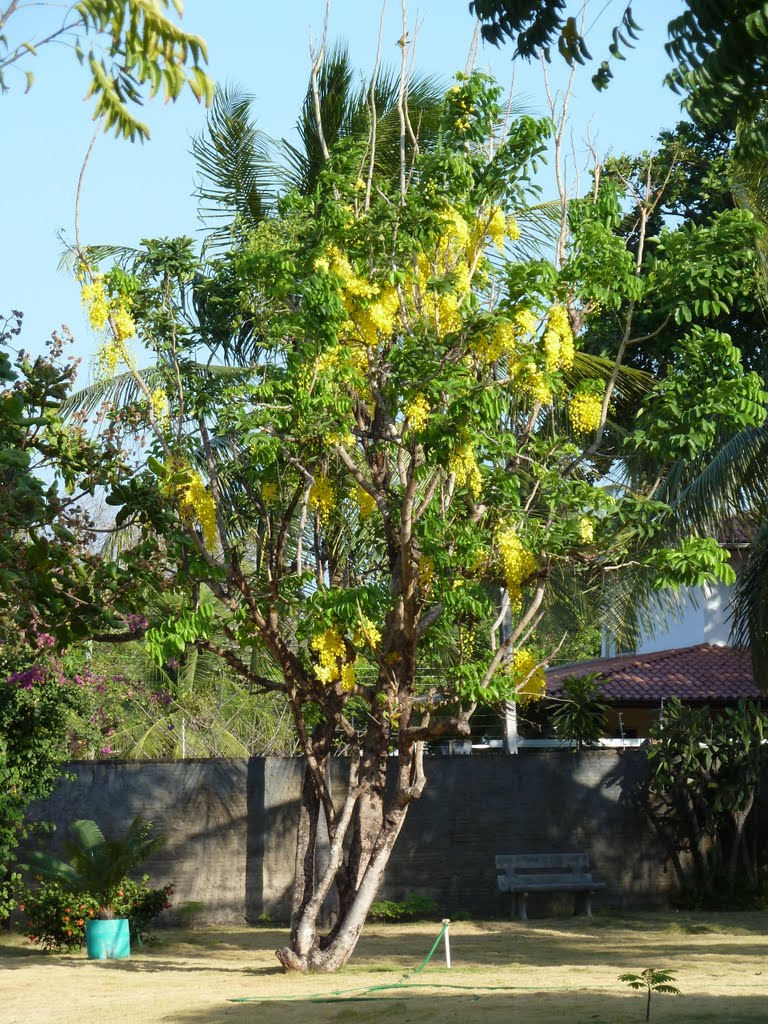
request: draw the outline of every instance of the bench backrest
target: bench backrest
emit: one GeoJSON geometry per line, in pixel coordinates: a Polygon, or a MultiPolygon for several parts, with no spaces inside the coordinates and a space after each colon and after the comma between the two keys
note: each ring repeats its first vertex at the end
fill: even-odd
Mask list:
{"type": "Polygon", "coordinates": [[[496,855],[496,872],[505,874],[510,881],[517,879],[530,880],[534,877],[556,884],[572,882],[578,879],[590,880],[589,859],[587,853],[551,853],[547,854],[530,854],[496,855]]]}

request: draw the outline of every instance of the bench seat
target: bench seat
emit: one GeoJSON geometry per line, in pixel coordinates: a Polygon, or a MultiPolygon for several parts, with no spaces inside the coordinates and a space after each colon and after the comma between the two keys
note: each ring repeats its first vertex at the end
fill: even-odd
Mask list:
{"type": "Polygon", "coordinates": [[[531,892],[567,892],[576,894],[575,912],[591,916],[591,894],[605,888],[605,883],[592,879],[587,853],[566,853],[562,854],[528,854],[500,855],[496,856],[497,884],[500,891],[515,894],[515,911],[520,920],[527,920],[527,895],[531,892]]]}

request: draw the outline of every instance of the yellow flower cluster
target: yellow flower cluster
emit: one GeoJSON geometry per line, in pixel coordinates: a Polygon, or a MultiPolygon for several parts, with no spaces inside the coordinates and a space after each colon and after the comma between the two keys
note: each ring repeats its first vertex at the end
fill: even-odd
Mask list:
{"type": "Polygon", "coordinates": [[[110,306],[101,275],[96,275],[91,282],[84,283],[81,290],[81,301],[87,312],[92,329],[98,333],[103,330],[107,323],[110,312],[110,306]]]}
{"type": "Polygon", "coordinates": [[[512,666],[515,683],[515,688],[519,699],[528,700],[537,700],[545,697],[546,687],[546,679],[543,667],[538,666],[538,659],[535,653],[529,648],[519,648],[513,655],[512,666]]]}
{"type": "Polygon", "coordinates": [[[111,317],[115,335],[118,341],[122,342],[134,336],[136,332],[135,322],[126,308],[122,305],[114,305],[111,309],[111,317]]]}
{"type": "Polygon", "coordinates": [[[535,314],[529,309],[522,308],[515,313],[514,322],[516,329],[523,338],[527,333],[534,336],[537,334],[539,321],[535,314]]]}
{"type": "Polygon", "coordinates": [[[159,425],[163,425],[167,423],[169,419],[169,407],[167,397],[163,389],[158,387],[153,390],[150,397],[150,405],[154,419],[159,425]]]}
{"type": "Polygon", "coordinates": [[[424,595],[427,596],[431,590],[434,581],[435,569],[434,561],[428,556],[422,554],[419,559],[418,566],[418,583],[424,595]]]}
{"type": "Polygon", "coordinates": [[[388,337],[393,333],[399,308],[399,297],[395,288],[381,286],[356,274],[347,256],[334,245],[329,245],[322,256],[315,261],[315,269],[322,272],[335,274],[340,280],[343,303],[360,338],[366,346],[371,347],[377,344],[380,336],[388,337]]]}
{"type": "Polygon", "coordinates": [[[568,413],[571,426],[576,433],[587,434],[596,430],[601,424],[603,399],[600,395],[587,391],[579,391],[571,398],[568,413]]]}
{"type": "Polygon", "coordinates": [[[336,627],[331,627],[323,633],[315,635],[311,640],[310,645],[317,655],[319,664],[314,667],[315,676],[322,682],[328,684],[339,679],[341,674],[341,666],[346,654],[346,646],[340,633],[336,627]]]}
{"type": "Polygon", "coordinates": [[[404,404],[404,413],[412,429],[417,433],[424,429],[428,422],[431,409],[429,403],[424,395],[420,393],[404,404]]]}
{"type": "Polygon", "coordinates": [[[545,363],[547,371],[552,371],[560,368],[568,370],[572,367],[574,359],[574,339],[567,312],[562,306],[555,304],[549,310],[547,326],[543,337],[545,357],[545,363]]]}
{"type": "Polygon", "coordinates": [[[123,347],[121,343],[114,339],[110,339],[100,346],[97,351],[95,358],[95,375],[97,380],[106,380],[114,377],[123,358],[123,347]]]}
{"type": "Polygon", "coordinates": [[[584,544],[591,544],[594,539],[594,523],[592,519],[585,516],[578,519],[578,526],[580,538],[584,544]]]}
{"type": "Polygon", "coordinates": [[[475,351],[482,362],[489,364],[497,361],[503,357],[512,358],[515,354],[517,343],[517,334],[513,321],[503,320],[497,323],[489,336],[479,338],[475,343],[475,351]]]}
{"type": "Polygon", "coordinates": [[[463,287],[463,279],[468,279],[469,271],[468,265],[464,262],[459,271],[456,266],[446,265],[445,260],[439,258],[434,269],[425,255],[420,255],[417,260],[417,276],[422,310],[430,325],[442,335],[460,330],[462,323],[460,304],[462,296],[468,289],[463,287]],[[449,292],[436,292],[427,288],[427,281],[435,273],[446,273],[450,271],[459,274],[458,287],[461,293],[449,292]]]}
{"type": "Polygon", "coordinates": [[[356,646],[360,647],[367,644],[374,650],[377,648],[381,640],[382,633],[375,624],[363,615],[360,626],[356,630],[353,636],[353,641],[356,646]]]}
{"type": "Polygon", "coordinates": [[[97,333],[102,331],[111,319],[117,341],[124,341],[133,336],[136,331],[135,323],[127,308],[125,299],[117,298],[110,299],[105,288],[103,275],[95,275],[91,282],[84,283],[81,290],[82,305],[86,308],[91,326],[97,333]]]}
{"type": "Polygon", "coordinates": [[[267,506],[271,504],[278,498],[278,488],[276,483],[267,481],[263,484],[261,490],[262,499],[267,506]]]}
{"type": "Polygon", "coordinates": [[[189,523],[197,522],[202,529],[204,540],[207,546],[214,547],[217,541],[216,507],[212,496],[205,486],[198,472],[187,467],[184,482],[177,484],[175,488],[175,495],[182,520],[189,523]]]}
{"type": "Polygon", "coordinates": [[[506,221],[506,235],[511,241],[515,241],[519,240],[521,233],[519,225],[514,216],[509,216],[506,221]]]}
{"type": "Polygon", "coordinates": [[[448,462],[448,471],[455,475],[456,485],[460,487],[466,485],[474,498],[478,498],[482,489],[482,478],[473,447],[469,442],[458,445],[453,451],[448,462]]]}
{"type": "Polygon", "coordinates": [[[522,364],[515,376],[515,382],[520,391],[525,395],[544,406],[550,406],[553,401],[553,392],[540,369],[533,363],[522,364]]]}
{"type": "Polygon", "coordinates": [[[521,234],[519,224],[513,216],[505,217],[500,207],[496,206],[483,211],[479,217],[475,233],[476,241],[480,241],[485,237],[489,238],[498,251],[503,252],[507,238],[513,241],[519,240],[521,234]]]}
{"type": "Polygon", "coordinates": [[[333,486],[327,476],[318,476],[311,487],[309,495],[309,505],[312,509],[316,510],[320,520],[324,523],[328,521],[332,511],[336,505],[336,499],[333,486]]]}
{"type": "Polygon", "coordinates": [[[420,254],[417,259],[416,278],[419,311],[426,317],[431,326],[442,335],[460,330],[462,325],[461,306],[464,296],[469,292],[471,282],[470,261],[474,256],[474,250],[477,240],[465,218],[451,206],[446,206],[440,215],[444,228],[433,252],[420,254]],[[429,278],[450,274],[454,275],[456,283],[454,291],[437,293],[426,286],[429,278]]]}
{"type": "Polygon", "coordinates": [[[324,444],[328,447],[342,446],[347,447],[354,446],[355,442],[355,438],[350,429],[346,428],[341,430],[336,431],[325,434],[323,438],[324,444]]]}
{"type": "Polygon", "coordinates": [[[507,234],[507,223],[504,214],[500,207],[495,207],[489,219],[486,232],[494,245],[499,251],[503,251],[507,234]]]}
{"type": "Polygon", "coordinates": [[[111,329],[110,336],[98,350],[95,359],[96,369],[95,374],[97,379],[107,379],[115,375],[122,360],[132,366],[130,357],[124,343],[136,333],[135,323],[125,304],[126,299],[110,299],[107,293],[102,275],[95,275],[92,280],[82,285],[81,294],[82,303],[87,312],[90,324],[95,332],[100,333],[109,325],[111,329]]]}
{"type": "Polygon", "coordinates": [[[521,541],[514,526],[508,525],[500,528],[497,533],[496,539],[499,549],[511,608],[516,611],[522,607],[522,588],[525,583],[536,571],[537,565],[534,557],[521,541]]]}
{"type": "Polygon", "coordinates": [[[329,685],[338,681],[344,691],[351,691],[355,683],[355,674],[354,663],[345,661],[346,653],[346,645],[337,627],[331,627],[323,633],[315,635],[310,642],[311,648],[317,653],[318,663],[314,668],[316,678],[322,683],[329,685]]]}
{"type": "Polygon", "coordinates": [[[362,521],[367,520],[377,508],[375,498],[361,487],[358,486],[353,493],[353,498],[357,504],[359,516],[362,521]]]}

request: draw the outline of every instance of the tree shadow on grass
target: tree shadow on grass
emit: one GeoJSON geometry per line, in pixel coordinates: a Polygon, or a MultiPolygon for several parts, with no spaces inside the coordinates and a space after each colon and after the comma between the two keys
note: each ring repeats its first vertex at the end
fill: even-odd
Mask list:
{"type": "MultiPolygon", "coordinates": [[[[228,1002],[219,1007],[172,1014],[162,1018],[163,1024],[233,1024],[265,1020],[272,1024],[293,1024],[298,1020],[321,1024],[348,1022],[356,1024],[436,1024],[446,1021],[493,1024],[506,1024],[510,1019],[532,1024],[566,1020],[571,1024],[637,1024],[644,1019],[645,1001],[643,996],[581,991],[555,992],[543,989],[500,989],[492,991],[467,988],[442,989],[436,985],[425,990],[401,989],[366,994],[362,991],[279,1000],[254,998],[248,1002],[228,1002]]],[[[755,996],[731,997],[698,995],[694,997],[653,997],[651,1021],[668,1024],[765,1024],[768,1000],[755,996]]]]}

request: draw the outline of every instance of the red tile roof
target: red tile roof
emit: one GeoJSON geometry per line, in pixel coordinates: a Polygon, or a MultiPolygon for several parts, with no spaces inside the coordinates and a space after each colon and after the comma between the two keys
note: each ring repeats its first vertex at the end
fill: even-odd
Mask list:
{"type": "Polygon", "coordinates": [[[642,655],[634,654],[581,662],[568,666],[560,666],[547,671],[547,692],[555,696],[561,689],[560,682],[564,677],[597,672],[603,685],[600,693],[610,702],[623,705],[658,704],[660,700],[675,696],[685,703],[733,703],[740,699],[767,700],[768,694],[758,688],[754,681],[749,653],[730,647],[701,644],[692,647],[660,651],[642,655]]]}
{"type": "Polygon", "coordinates": [[[759,527],[754,518],[748,515],[741,517],[732,516],[723,521],[717,535],[717,539],[720,545],[726,548],[734,548],[749,547],[755,540],[759,527]]]}

